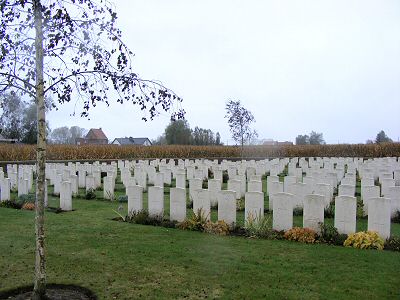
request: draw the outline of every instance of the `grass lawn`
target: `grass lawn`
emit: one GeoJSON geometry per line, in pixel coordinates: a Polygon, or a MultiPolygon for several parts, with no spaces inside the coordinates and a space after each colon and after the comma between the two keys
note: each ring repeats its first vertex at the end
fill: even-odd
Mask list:
{"type": "MultiPolygon", "coordinates": [[[[48,282],[76,284],[92,289],[102,299],[201,299],[205,298],[240,299],[400,299],[400,252],[360,250],[321,244],[307,245],[295,242],[215,236],[203,233],[124,223],[110,220],[116,216],[112,211],[119,205],[115,202],[93,200],[73,199],[74,211],[60,214],[46,212],[47,274],[48,282]]],[[[34,212],[0,207],[0,291],[32,283],[34,272],[34,212]]],[[[358,230],[366,229],[367,219],[358,220],[358,230]]],[[[392,224],[392,234],[400,235],[400,224],[392,224]]],[[[58,199],[50,197],[50,206],[58,206],[58,199]]],[[[303,217],[294,217],[294,223],[301,226],[303,217]]],[[[243,212],[238,212],[238,221],[243,222],[243,212]]],[[[124,194],[122,187],[117,185],[117,194],[124,194]]],[[[169,211],[167,194],[165,212],[169,211]]],[[[215,210],[211,218],[217,218],[215,210]]],[[[147,207],[147,193],[144,198],[147,207]]]]}

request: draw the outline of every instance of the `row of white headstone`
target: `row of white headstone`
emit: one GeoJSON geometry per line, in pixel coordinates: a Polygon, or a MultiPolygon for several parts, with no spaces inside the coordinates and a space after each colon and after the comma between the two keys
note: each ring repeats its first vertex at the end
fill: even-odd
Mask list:
{"type": "MultiPolygon", "coordinates": [[[[63,164],[48,164],[46,168],[47,177],[54,186],[55,193],[60,192],[60,206],[64,209],[72,209],[72,195],[77,192],[77,187],[84,187],[88,190],[98,188],[101,184],[101,172],[107,172],[104,182],[104,198],[113,197],[117,170],[121,170],[121,178],[127,190],[127,194],[129,199],[128,188],[133,189],[139,185],[145,191],[147,187],[147,182],[158,187],[171,183],[171,178],[175,178],[177,190],[172,193],[180,193],[179,189],[186,189],[186,176],[189,180],[189,192],[194,204],[194,209],[204,206],[196,204],[206,196],[198,196],[203,180],[208,177],[208,171],[212,170],[215,179],[209,179],[207,192],[210,196],[210,204],[214,206],[226,191],[221,191],[222,179],[222,172],[226,170],[229,176],[228,188],[234,195],[235,200],[251,193],[262,193],[261,176],[267,173],[273,174],[267,177],[267,192],[270,196],[269,208],[274,211],[274,203],[278,203],[278,210],[290,210],[290,206],[294,207],[298,206],[305,207],[304,220],[311,220],[307,213],[310,207],[308,198],[319,198],[318,205],[326,207],[332,199],[334,189],[339,185],[339,196],[354,197],[355,193],[356,171],[362,176],[361,191],[367,214],[370,209],[380,212],[379,217],[369,216],[370,228],[380,226],[386,229],[379,230],[387,236],[388,220],[390,233],[390,218],[385,217],[385,203],[389,202],[392,214],[394,209],[393,202],[396,195],[391,198],[379,198],[380,193],[371,194],[368,190],[379,190],[379,186],[371,186],[371,179],[380,181],[382,185],[382,195],[385,181],[395,184],[386,190],[386,195],[391,190],[399,190],[397,185],[399,162],[394,159],[383,159],[362,161],[358,159],[314,159],[308,160],[295,158],[258,161],[245,161],[237,162],[223,161],[219,165],[217,161],[199,160],[194,161],[186,160],[178,160],[178,165],[173,161],[159,160],[134,162],[130,161],[118,161],[109,165],[96,163],[92,164],[68,163],[68,167],[63,164]],[[289,198],[291,205],[284,205],[285,200],[279,201],[274,201],[274,194],[287,193],[279,198],[289,198]],[[283,183],[279,182],[278,174],[282,172],[287,164],[289,175],[285,177],[283,183]],[[369,199],[375,199],[379,203],[369,205],[369,199]],[[281,209],[281,203],[288,209],[281,209]]],[[[23,194],[26,190],[21,182],[29,182],[34,168],[30,166],[25,166],[7,165],[7,173],[23,180],[17,181],[23,194]]],[[[278,224],[282,223],[289,224],[289,220],[279,217],[278,211],[274,215],[274,224],[279,228],[278,224]]],[[[5,192],[0,194],[7,196],[7,188],[2,188],[5,192]]],[[[149,196],[159,193],[149,190],[149,196]]],[[[223,203],[220,215],[224,215],[224,205],[223,203]]],[[[351,224],[355,223],[355,217],[347,217],[352,220],[351,224]]],[[[236,203],[230,203],[231,207],[235,206],[236,213],[236,203]]],[[[7,181],[1,180],[0,186],[7,181]]],[[[205,204],[204,213],[208,211],[205,204]]],[[[347,199],[347,202],[355,201],[347,199]]],[[[247,203],[253,203],[250,199],[247,203]]]]}

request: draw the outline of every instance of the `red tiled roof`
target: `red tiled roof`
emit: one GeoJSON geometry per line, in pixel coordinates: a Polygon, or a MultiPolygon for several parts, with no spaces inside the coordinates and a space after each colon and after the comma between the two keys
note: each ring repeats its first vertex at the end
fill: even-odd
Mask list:
{"type": "Polygon", "coordinates": [[[103,140],[108,140],[106,136],[100,127],[99,129],[91,128],[93,129],[90,129],[86,136],[86,139],[92,139],[103,140]]]}

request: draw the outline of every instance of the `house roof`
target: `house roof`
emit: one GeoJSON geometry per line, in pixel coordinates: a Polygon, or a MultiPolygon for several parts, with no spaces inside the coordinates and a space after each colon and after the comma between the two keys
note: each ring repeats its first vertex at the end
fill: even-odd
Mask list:
{"type": "Polygon", "coordinates": [[[93,129],[90,129],[85,138],[87,139],[104,140],[108,140],[108,139],[104,133],[101,128],[97,129],[95,128],[91,128],[93,129]]]}
{"type": "Polygon", "coordinates": [[[117,140],[120,145],[142,145],[147,141],[149,141],[151,145],[151,143],[150,140],[147,138],[138,138],[128,137],[130,138],[124,137],[126,138],[117,138],[113,141],[117,140]]]}

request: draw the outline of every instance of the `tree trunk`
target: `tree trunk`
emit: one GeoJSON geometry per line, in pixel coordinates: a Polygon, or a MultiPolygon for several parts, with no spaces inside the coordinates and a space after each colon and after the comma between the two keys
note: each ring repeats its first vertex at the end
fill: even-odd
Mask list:
{"type": "Polygon", "coordinates": [[[37,144],[37,161],[36,184],[36,213],[35,222],[36,244],[35,271],[34,290],[33,299],[44,299],[46,291],[45,253],[44,217],[45,179],[46,140],[45,108],[44,99],[43,61],[43,39],[42,16],[41,5],[40,0],[34,0],[33,2],[35,23],[35,30],[36,34],[35,39],[36,61],[36,93],[37,115],[37,125],[38,129],[37,144]]]}
{"type": "Polygon", "coordinates": [[[243,160],[244,145],[244,139],[242,135],[241,142],[241,159],[243,160]]]}

